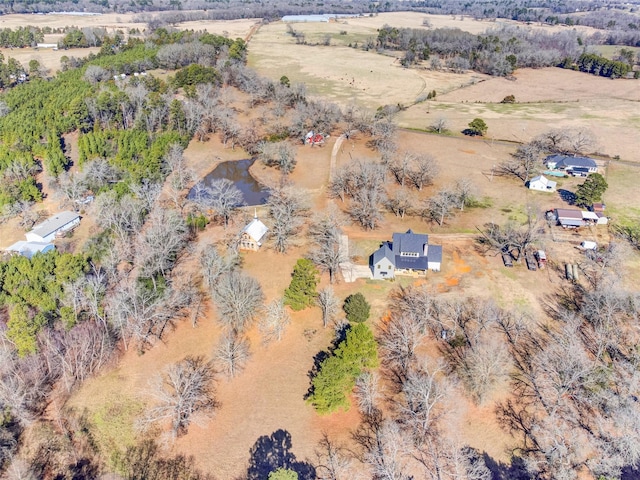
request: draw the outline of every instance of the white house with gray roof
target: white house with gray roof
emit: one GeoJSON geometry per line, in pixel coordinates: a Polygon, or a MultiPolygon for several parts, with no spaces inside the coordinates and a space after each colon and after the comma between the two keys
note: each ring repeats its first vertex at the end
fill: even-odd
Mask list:
{"type": "Polygon", "coordinates": [[[80,222],[80,215],[74,212],[67,211],[63,211],[49,218],[43,222],[37,225],[29,232],[25,234],[28,242],[44,243],[48,243],[54,240],[56,236],[66,232],[76,227],[80,222]]]}
{"type": "Polygon", "coordinates": [[[392,242],[384,242],[378,250],[370,256],[370,266],[374,279],[384,279],[393,278],[398,275],[426,274],[427,270],[440,271],[442,259],[442,245],[429,245],[427,234],[417,234],[410,230],[405,233],[393,233],[392,242]]]}

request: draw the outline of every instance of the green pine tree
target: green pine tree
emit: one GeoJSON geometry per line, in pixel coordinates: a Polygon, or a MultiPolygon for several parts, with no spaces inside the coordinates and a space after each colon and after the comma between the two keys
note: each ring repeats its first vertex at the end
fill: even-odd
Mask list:
{"type": "Polygon", "coordinates": [[[346,314],[346,317],[348,321],[357,323],[366,321],[369,317],[370,313],[370,305],[362,294],[358,292],[347,297],[344,303],[343,308],[346,314]]]}
{"type": "Polygon", "coordinates": [[[576,191],[576,197],[575,204],[581,206],[589,206],[596,202],[602,201],[602,196],[608,187],[608,185],[602,174],[594,173],[587,178],[583,184],[579,185],[576,191]]]}
{"type": "Polygon", "coordinates": [[[313,305],[317,294],[316,287],[319,281],[319,273],[317,269],[311,261],[307,259],[299,259],[294,268],[291,281],[289,286],[285,291],[284,296],[285,304],[290,306],[294,311],[298,311],[313,305]]]}
{"type": "Polygon", "coordinates": [[[307,401],[312,404],[318,413],[323,414],[330,413],[341,408],[345,410],[349,408],[348,395],[353,388],[357,377],[365,370],[378,367],[377,344],[373,332],[366,324],[360,323],[348,331],[345,339],[339,345],[332,355],[323,361],[317,374],[312,381],[313,392],[307,401]]]}

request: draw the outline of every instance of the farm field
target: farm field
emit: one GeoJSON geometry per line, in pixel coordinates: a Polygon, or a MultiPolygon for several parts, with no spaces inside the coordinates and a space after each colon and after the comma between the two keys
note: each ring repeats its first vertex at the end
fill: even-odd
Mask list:
{"type": "MultiPolygon", "coordinates": [[[[235,38],[250,36],[248,64],[262,75],[277,81],[285,74],[292,83],[304,83],[311,98],[345,106],[356,105],[371,112],[384,105],[402,106],[396,117],[398,155],[410,152],[434,156],[439,170],[435,180],[420,191],[407,187],[415,210],[462,178],[471,181],[475,204],[456,211],[440,225],[417,214],[399,218],[385,209],[377,229],[367,230],[346,220],[344,228],[355,263],[367,266],[369,255],[395,232],[413,231],[428,234],[430,243],[443,246],[442,270],[422,277],[399,277],[393,281],[359,279],[350,284],[340,279],[333,287],[340,304],[351,294],[361,292],[370,304],[372,314],[367,323],[375,332],[389,314],[390,295],[402,287],[424,287],[434,299],[457,300],[472,297],[493,299],[498,306],[516,311],[529,328],[551,324],[550,305],[556,295],[573,287],[564,276],[564,264],[584,261],[584,253],[575,248],[585,237],[603,246],[613,240],[606,226],[559,232],[540,221],[538,247],[548,252],[548,268],[529,272],[523,260],[511,268],[504,267],[500,255],[486,253],[478,243],[478,230],[489,223],[525,222],[525,205],[533,205],[538,212],[569,206],[560,193],[530,192],[518,178],[496,175],[496,166],[510,159],[517,146],[554,127],[589,128],[597,138],[600,171],[609,184],[603,200],[613,221],[640,223],[640,195],[636,182],[640,169],[640,82],[632,80],[611,80],[555,68],[517,70],[513,79],[495,78],[473,72],[457,74],[420,68],[402,68],[395,57],[349,47],[349,43],[366,41],[383,24],[421,28],[426,17],[433,27],[458,27],[477,34],[500,23],[458,17],[395,13],[316,24],[292,24],[310,41],[320,43],[325,35],[331,35],[331,45],[297,45],[282,21],[256,27],[256,20],[183,22],[176,28],[202,30],[235,38]],[[489,128],[487,137],[466,137],[460,133],[476,116],[485,120],[489,128]],[[448,133],[431,134],[429,126],[438,118],[447,119],[448,133]],[[515,104],[499,103],[507,94],[516,96],[515,104]],[[437,98],[421,101],[433,89],[437,98]]],[[[212,418],[192,423],[185,434],[172,441],[159,428],[146,432],[162,443],[163,453],[193,455],[197,466],[221,479],[241,478],[252,467],[273,463],[291,453],[299,465],[315,465],[317,444],[324,433],[353,451],[359,450],[352,436],[362,419],[352,394],[350,409],[321,417],[305,400],[316,356],[334,341],[334,329],[323,328],[320,309],[313,307],[294,313],[281,341],[265,344],[255,323],[247,332],[251,355],[245,369],[233,380],[217,372],[216,397],[220,404],[212,418]]],[[[67,404],[77,412],[85,412],[96,444],[105,455],[134,444],[141,437],[140,414],[154,401],[151,382],[159,371],[191,354],[212,359],[223,334],[221,317],[206,294],[198,321],[186,319],[142,354],[129,344],[115,366],[88,380],[72,394],[67,404]]],[[[329,197],[329,182],[335,169],[361,162],[379,162],[381,156],[370,144],[371,138],[359,131],[342,138],[342,125],[331,132],[323,146],[294,145],[296,167],[286,180],[301,191],[310,210],[305,220],[334,206],[348,219],[348,203],[329,197]]],[[[506,374],[482,403],[474,404],[460,381],[453,384],[444,424],[462,442],[494,461],[508,464],[521,439],[512,437],[501,428],[495,412],[499,402],[512,398],[506,374]]],[[[305,225],[286,254],[278,254],[269,238],[258,252],[241,253],[241,271],[258,280],[267,304],[282,297],[296,262],[311,251],[305,225]]],[[[169,281],[190,279],[203,290],[200,259],[205,245],[225,246],[255,215],[269,223],[269,206],[242,207],[227,227],[211,223],[196,235],[179,259],[169,281]]],[[[196,173],[189,188],[222,162],[250,158],[242,148],[225,145],[216,131],[203,141],[191,140],[184,152],[184,168],[196,173]]],[[[77,16],[0,16],[0,26],[30,24],[51,18],[51,26],[67,23],[114,28],[142,28],[131,15],[77,16]]],[[[283,123],[289,118],[270,113],[268,104],[252,109],[249,95],[228,87],[223,94],[225,105],[239,126],[258,125],[260,118],[283,123]]],[[[95,204],[82,211],[83,221],[71,237],[58,244],[62,250],[78,251],[97,229],[95,204]]],[[[92,50],[60,51],[23,49],[4,52],[25,64],[33,57],[54,71],[61,55],[86,55],[92,50]]],[[[36,178],[46,196],[37,207],[45,214],[65,208],[44,171],[36,178]]],[[[267,188],[286,182],[280,171],[256,161],[250,173],[267,188]]],[[[621,285],[633,291],[640,280],[640,253],[629,252],[621,285]]],[[[0,248],[24,237],[16,218],[0,226],[0,248]]],[[[63,135],[67,155],[78,162],[78,132],[63,135]]],[[[430,333],[421,348],[434,358],[442,356],[440,341],[430,333]]],[[[558,188],[574,193],[584,178],[557,178],[558,188]]],[[[387,171],[385,190],[390,195],[399,188],[387,171]]],[[[168,181],[157,205],[169,206],[168,181]]],[[[60,406],[54,394],[49,409],[52,418],[60,406]]],[[[318,289],[329,285],[327,274],[323,274],[318,289]]],[[[533,25],[526,28],[563,29],[533,25]]],[[[162,72],[164,80],[174,72],[162,72]]]]}
{"type": "MultiPolygon", "coordinates": [[[[343,106],[354,104],[374,110],[383,105],[401,105],[409,107],[398,114],[398,125],[408,128],[427,130],[437,117],[446,118],[454,135],[465,129],[469,121],[476,117],[484,118],[489,127],[488,137],[517,142],[525,142],[550,128],[581,127],[592,129],[598,140],[598,152],[611,157],[617,156],[628,161],[639,161],[640,139],[637,133],[640,129],[640,89],[636,80],[612,80],[558,68],[520,69],[515,72],[513,80],[494,78],[474,72],[459,74],[432,71],[425,68],[403,68],[395,57],[345,46],[356,41],[360,43],[378,34],[374,29],[384,25],[422,27],[422,16],[398,13],[343,20],[337,23],[291,23],[292,28],[305,34],[305,40],[313,45],[297,45],[293,37],[287,33],[287,24],[277,22],[264,26],[254,35],[249,47],[249,64],[264,76],[277,80],[284,74],[294,83],[304,83],[311,95],[337,102],[343,106]],[[435,100],[413,104],[433,89],[437,94],[435,100]],[[515,95],[517,104],[499,104],[506,95],[515,95]],[[321,45],[325,35],[331,35],[330,46],[321,45]]],[[[492,22],[461,21],[449,19],[440,21],[443,26],[468,25],[490,27],[492,22]]],[[[442,26],[430,18],[433,27],[442,26]]]]}

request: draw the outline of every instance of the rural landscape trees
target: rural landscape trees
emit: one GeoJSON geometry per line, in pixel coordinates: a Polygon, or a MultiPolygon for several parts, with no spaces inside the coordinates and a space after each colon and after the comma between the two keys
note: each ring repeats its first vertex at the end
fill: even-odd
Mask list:
{"type": "MultiPolygon", "coordinates": [[[[457,28],[434,28],[429,17],[421,17],[423,29],[380,24],[367,39],[346,20],[331,34],[320,25],[279,24],[281,14],[324,12],[325,6],[274,2],[252,5],[250,14],[264,17],[239,38],[193,30],[182,22],[246,16],[246,5],[230,0],[224,6],[192,0],[133,18],[123,10],[147,10],[152,5],[89,4],[81,0],[73,8],[126,15],[108,27],[71,26],[0,28],[0,45],[13,50],[0,57],[0,235],[3,248],[61,209],[80,212],[80,227],[54,239],[55,249],[42,253],[8,253],[0,258],[0,473],[3,478],[87,478],[204,479],[218,477],[257,479],[352,479],[627,478],[640,468],[637,354],[638,335],[637,252],[640,239],[628,185],[633,162],[600,145],[586,122],[592,117],[607,141],[616,124],[589,111],[594,101],[537,101],[535,94],[521,90],[526,75],[512,75],[517,68],[563,66],[562,79],[584,78],[632,89],[639,62],[630,47],[602,56],[596,48],[605,42],[632,47],[638,43],[638,23],[629,6],[597,7],[514,3],[497,5],[452,1],[438,6],[394,1],[331,6],[342,13],[366,13],[359,21],[377,21],[382,9],[448,12],[457,28]],[[255,60],[250,40],[274,25],[309,63],[317,52],[397,59],[382,72],[363,67],[364,78],[323,78],[323,86],[299,84],[300,70],[263,77],[246,64],[255,60]],[[424,230],[443,243],[443,271],[379,281],[369,278],[371,250],[408,228],[424,230]],[[525,192],[524,185],[543,170],[544,156],[597,156],[599,173],[558,180],[559,194],[525,192]],[[540,219],[543,211],[568,204],[588,208],[607,199],[610,226],[566,231],[540,219]],[[373,82],[397,70],[416,74],[425,82],[415,100],[367,104],[373,82]],[[250,208],[233,179],[201,180],[214,166],[250,157],[257,159],[249,171],[269,198],[250,208]],[[55,51],[39,50],[45,61],[11,59],[53,36],[62,48],[89,50],[61,52],[59,73],[45,64],[55,51]],[[503,24],[479,34],[465,32],[471,19],[513,18],[537,24],[535,29],[503,24]],[[240,251],[250,218],[261,218],[268,229],[256,251],[240,251]],[[538,119],[552,110],[555,125],[525,133],[524,111],[538,119]],[[484,81],[509,86],[488,102],[473,99],[484,81]],[[530,273],[521,262],[544,248],[550,259],[530,273]],[[598,246],[586,252],[573,247],[581,236],[593,236],[598,246]],[[353,103],[332,103],[321,97],[341,81],[332,98],[348,95],[353,103]],[[451,106],[459,88],[471,97],[459,112],[451,106]],[[324,132],[324,142],[304,143],[308,131],[324,132]],[[510,113],[519,135],[501,132],[510,113]],[[296,461],[293,451],[315,452],[314,458],[296,461]],[[320,420],[316,417],[351,408],[351,413],[320,420]],[[574,119],[562,116],[578,108],[586,109],[574,119]],[[517,265],[502,266],[500,256],[515,259],[517,265]],[[582,27],[546,30],[544,24],[582,27]]],[[[5,4],[5,11],[46,11],[70,6],[53,1],[5,4]]]]}

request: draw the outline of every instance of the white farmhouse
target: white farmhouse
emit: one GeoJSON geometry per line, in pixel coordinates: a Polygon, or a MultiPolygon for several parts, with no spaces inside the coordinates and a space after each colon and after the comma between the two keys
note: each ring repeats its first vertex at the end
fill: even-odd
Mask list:
{"type": "Polygon", "coordinates": [[[37,225],[29,232],[25,234],[28,242],[44,243],[48,243],[55,239],[56,236],[72,229],[80,223],[80,215],[74,212],[67,211],[63,211],[37,225]]]}
{"type": "Polygon", "coordinates": [[[529,182],[528,188],[532,190],[538,191],[551,192],[555,192],[557,183],[554,181],[548,179],[542,175],[540,175],[531,179],[529,182]]]}

